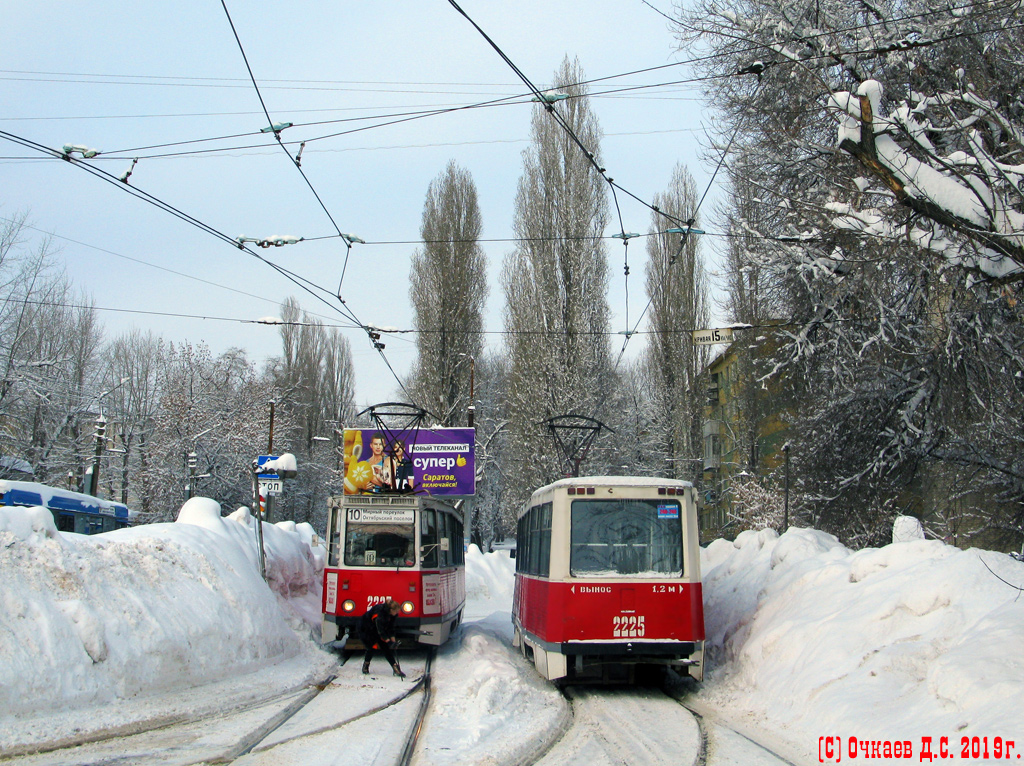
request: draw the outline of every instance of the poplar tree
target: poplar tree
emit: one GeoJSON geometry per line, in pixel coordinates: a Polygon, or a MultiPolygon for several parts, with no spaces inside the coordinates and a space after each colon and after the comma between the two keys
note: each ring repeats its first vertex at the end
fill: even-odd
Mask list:
{"type": "Polygon", "coordinates": [[[601,419],[613,379],[608,336],[609,327],[607,254],[602,239],[609,211],[604,180],[571,136],[545,110],[549,107],[558,110],[565,124],[599,162],[601,131],[596,117],[591,110],[581,67],[566,59],[556,74],[553,91],[568,97],[535,110],[531,128],[532,142],[523,155],[523,172],[518,186],[513,227],[518,242],[504,262],[501,278],[506,300],[505,324],[510,362],[507,406],[512,434],[511,445],[513,464],[520,466],[523,492],[562,473],[551,439],[538,422],[557,415],[576,414],[601,419]]]}
{"type": "Polygon", "coordinates": [[[428,410],[445,426],[462,425],[462,415],[470,401],[470,385],[476,359],[482,352],[483,311],[488,292],[486,280],[486,257],[478,242],[482,228],[476,188],[470,173],[452,161],[428,187],[421,224],[422,247],[414,254],[410,271],[410,297],[414,311],[414,325],[417,330],[417,358],[410,389],[418,404],[428,410]]]}
{"type": "MultiPolygon", "coordinates": [[[[649,317],[650,339],[644,355],[644,368],[650,405],[650,431],[649,448],[664,460],[658,475],[699,481],[701,469],[703,398],[698,380],[709,356],[705,347],[694,346],[690,332],[709,325],[708,285],[697,236],[691,235],[681,242],[679,233],[665,234],[666,218],[653,211],[647,246],[646,292],[651,302],[649,317]]],[[[655,197],[654,206],[679,220],[689,220],[694,214],[697,200],[693,178],[683,165],[675,168],[668,190],[655,197]]]]}

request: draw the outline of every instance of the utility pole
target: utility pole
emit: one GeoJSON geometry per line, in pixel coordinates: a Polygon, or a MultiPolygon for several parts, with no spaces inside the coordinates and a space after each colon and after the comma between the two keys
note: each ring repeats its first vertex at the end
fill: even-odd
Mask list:
{"type": "Polygon", "coordinates": [[[274,425],[275,403],[272,399],[269,404],[270,408],[269,429],[269,433],[267,453],[269,455],[273,455],[273,437],[274,425]]]}
{"type": "Polygon", "coordinates": [[[470,428],[474,427],[475,411],[474,383],[475,371],[475,358],[470,356],[471,367],[470,374],[470,401],[467,414],[467,421],[470,428]]]}
{"type": "Polygon", "coordinates": [[[90,494],[95,497],[98,497],[100,462],[105,444],[105,438],[106,420],[101,412],[96,421],[96,444],[94,462],[90,483],[90,494]]]}
{"type": "Polygon", "coordinates": [[[190,499],[194,497],[195,493],[197,458],[197,454],[193,451],[187,455],[187,462],[189,474],[188,497],[190,499]]]}
{"type": "Polygon", "coordinates": [[[259,565],[261,576],[266,582],[266,564],[264,543],[263,536],[263,516],[260,511],[260,501],[259,478],[260,467],[256,461],[253,461],[252,467],[253,483],[253,495],[254,499],[253,506],[259,565]]]}
{"type": "Polygon", "coordinates": [[[784,503],[784,511],[783,534],[788,530],[789,522],[789,496],[790,474],[790,445],[788,441],[782,447],[784,455],[785,466],[784,503]]]}

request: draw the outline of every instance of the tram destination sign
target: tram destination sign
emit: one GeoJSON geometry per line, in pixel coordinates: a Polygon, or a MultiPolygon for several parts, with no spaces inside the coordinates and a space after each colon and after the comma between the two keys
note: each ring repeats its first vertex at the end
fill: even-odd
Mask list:
{"type": "Polygon", "coordinates": [[[374,508],[356,508],[347,508],[347,522],[352,523],[397,524],[412,524],[415,520],[415,511],[410,509],[374,508]]]}
{"type": "Polygon", "coordinates": [[[469,496],[475,494],[475,430],[471,428],[438,428],[398,433],[389,433],[372,429],[344,429],[345,495],[388,493],[423,493],[433,495],[469,496]]]}

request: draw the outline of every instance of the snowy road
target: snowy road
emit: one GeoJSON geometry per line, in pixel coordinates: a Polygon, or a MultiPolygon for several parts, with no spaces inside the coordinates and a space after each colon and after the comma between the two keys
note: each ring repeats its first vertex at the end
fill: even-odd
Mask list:
{"type": "MultiPolygon", "coordinates": [[[[394,764],[397,758],[383,737],[374,737],[376,731],[404,731],[409,709],[414,717],[417,701],[405,699],[425,667],[425,652],[403,656],[403,665],[409,677],[405,680],[382,674],[361,675],[358,661],[336,668],[337,677],[321,691],[315,687],[293,691],[219,714],[205,714],[192,720],[65,749],[12,759],[9,763],[21,766],[94,766],[139,763],[179,766],[202,763],[277,764],[341,764],[341,743],[348,758],[359,750],[362,764],[394,764]],[[359,748],[359,742],[373,743],[379,739],[379,745],[359,748]]],[[[249,677],[250,684],[259,684],[259,673],[249,677]]],[[[378,672],[384,664],[381,658],[373,668],[378,672]]]]}
{"type": "Polygon", "coordinates": [[[656,690],[627,688],[611,690],[598,690],[570,687],[567,692],[573,702],[574,719],[571,730],[538,762],[538,766],[560,766],[564,764],[585,763],[589,766],[662,766],[666,764],[697,764],[701,742],[700,730],[693,716],[677,703],[656,690]]]}
{"type": "Polygon", "coordinates": [[[304,766],[331,766],[354,763],[387,766],[397,763],[405,742],[405,733],[413,726],[420,703],[419,688],[415,682],[424,672],[426,657],[425,651],[401,656],[401,663],[409,678],[402,679],[380,672],[385,665],[383,658],[376,659],[369,676],[361,675],[358,655],[339,669],[339,675],[324,691],[281,726],[268,735],[248,753],[234,762],[240,766],[300,764],[304,766]]]}
{"type": "Polygon", "coordinates": [[[664,764],[703,766],[795,766],[792,762],[710,714],[696,715],[659,689],[637,687],[616,689],[568,687],[567,694],[573,702],[574,723],[560,740],[536,766],[562,766],[585,763],[589,766],[660,766],[664,764]]]}
{"type": "MultiPolygon", "coordinates": [[[[413,761],[414,766],[477,764],[492,766],[644,765],[713,766],[790,766],[797,761],[782,759],[744,734],[707,709],[695,714],[660,689],[645,687],[605,688],[569,687],[564,698],[554,686],[542,680],[505,639],[482,625],[468,624],[441,650],[434,663],[432,702],[413,761]]],[[[241,704],[225,703],[230,711],[210,714],[208,702],[196,719],[75,747],[11,759],[11,766],[93,766],[142,763],[175,766],[234,763],[240,766],[348,766],[353,763],[386,766],[398,763],[405,739],[416,718],[422,696],[416,683],[426,667],[426,651],[415,651],[401,656],[408,679],[394,678],[378,658],[369,677],[361,674],[359,656],[332,669],[334,679],[321,689],[313,685],[241,704]]],[[[674,691],[690,707],[685,688],[674,691]]],[[[248,683],[259,684],[259,674],[253,674],[248,683]]]]}

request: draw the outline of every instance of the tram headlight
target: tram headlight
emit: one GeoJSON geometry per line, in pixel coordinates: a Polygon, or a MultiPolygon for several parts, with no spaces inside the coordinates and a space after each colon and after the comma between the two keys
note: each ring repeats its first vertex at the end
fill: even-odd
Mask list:
{"type": "Polygon", "coordinates": [[[355,607],[354,601],[350,600],[345,600],[342,605],[342,610],[345,612],[350,612],[354,611],[355,607]]]}
{"type": "Polygon", "coordinates": [[[414,611],[415,607],[414,603],[410,601],[406,601],[401,604],[401,609],[404,614],[410,614],[414,611]]]}

